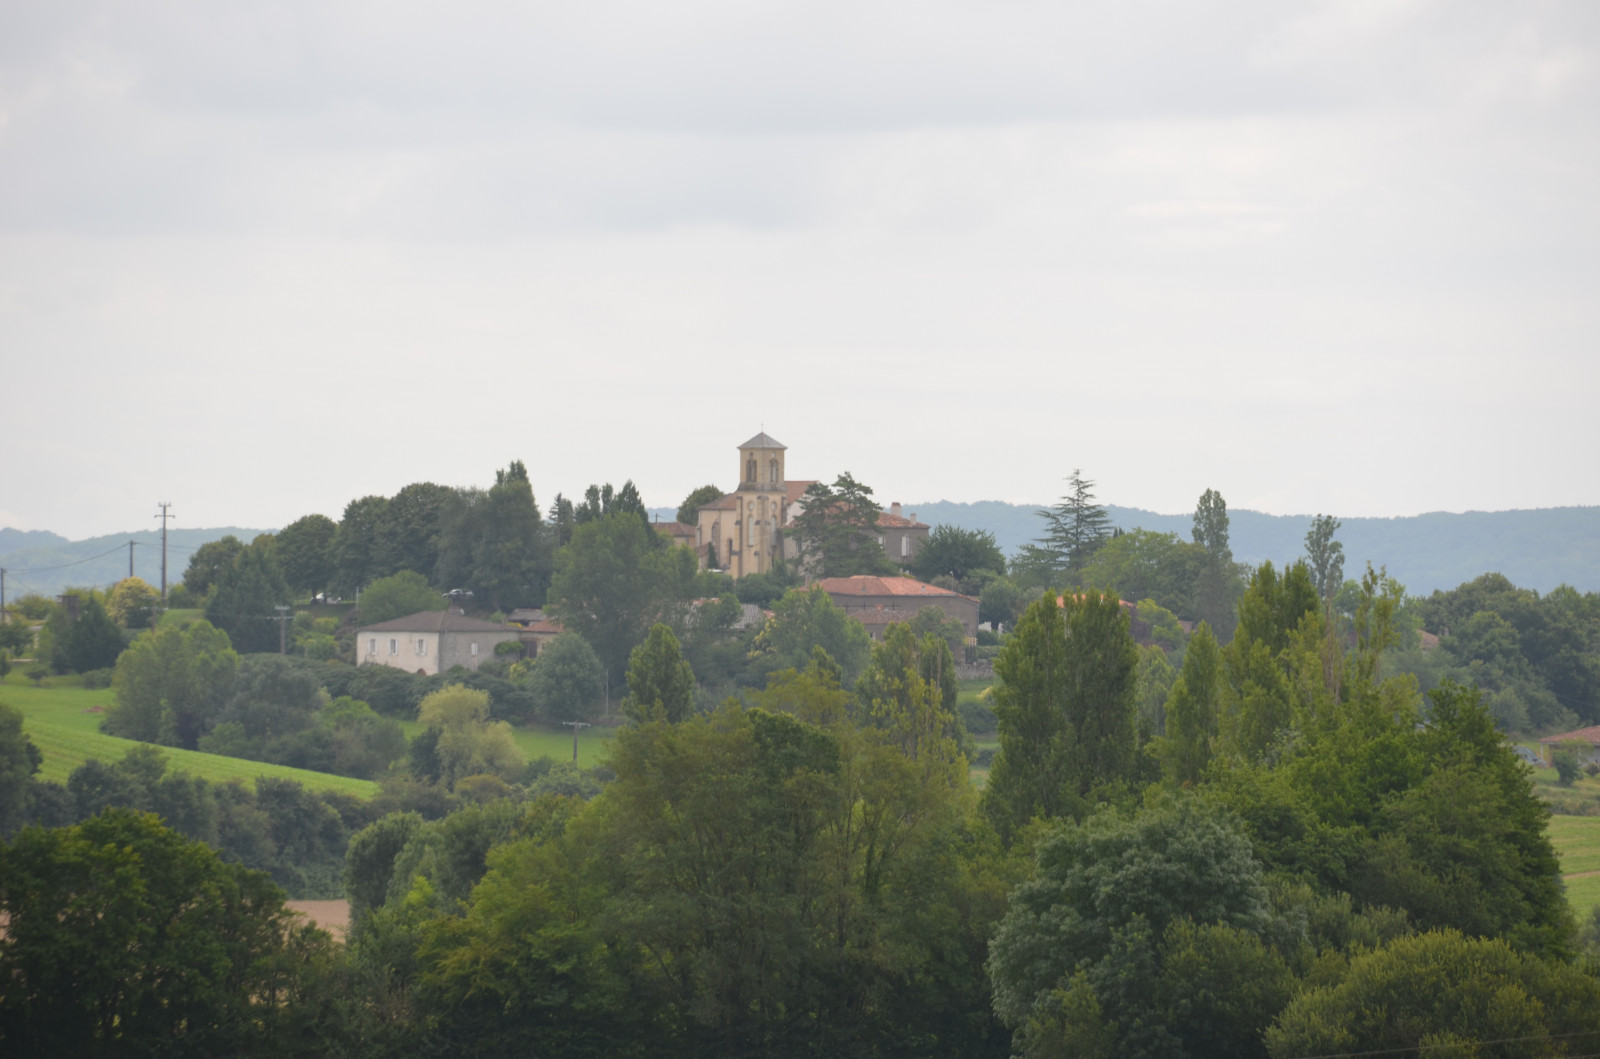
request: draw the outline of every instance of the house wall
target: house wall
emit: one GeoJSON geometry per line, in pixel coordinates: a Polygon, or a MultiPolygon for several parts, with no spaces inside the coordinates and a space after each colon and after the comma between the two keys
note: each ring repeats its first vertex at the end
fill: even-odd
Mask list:
{"type": "Polygon", "coordinates": [[[933,595],[921,596],[829,594],[833,602],[848,613],[879,610],[904,612],[912,618],[924,606],[938,606],[950,617],[961,623],[968,640],[975,641],[977,632],[979,601],[958,595],[933,595]]]}
{"type": "Polygon", "coordinates": [[[431,675],[439,673],[439,633],[402,631],[361,633],[357,645],[357,663],[384,665],[414,673],[421,671],[431,675]]]}
{"type": "Polygon", "coordinates": [[[458,665],[475,672],[483,662],[495,657],[494,650],[499,643],[519,641],[520,634],[514,630],[503,632],[472,631],[468,632],[449,632],[442,634],[442,642],[436,660],[439,667],[435,672],[446,671],[458,665]]]}

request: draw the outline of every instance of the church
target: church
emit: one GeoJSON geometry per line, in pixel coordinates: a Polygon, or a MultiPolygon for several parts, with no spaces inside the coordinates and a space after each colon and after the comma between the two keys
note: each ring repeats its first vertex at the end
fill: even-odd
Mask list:
{"type": "MultiPolygon", "coordinates": [[[[801,510],[801,498],[816,479],[787,480],[785,463],[786,447],[763,431],[739,446],[739,484],[734,491],[699,509],[694,542],[703,568],[720,570],[735,578],[770,571],[776,558],[796,559],[795,544],[784,539],[783,530],[801,510]]],[[[880,515],[879,543],[892,561],[908,566],[930,529],[913,515],[903,517],[898,501],[880,515]]]]}

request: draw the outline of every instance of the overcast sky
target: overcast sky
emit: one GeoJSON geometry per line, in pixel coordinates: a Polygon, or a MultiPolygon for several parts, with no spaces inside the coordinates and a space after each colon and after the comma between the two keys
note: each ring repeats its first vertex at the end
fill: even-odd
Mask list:
{"type": "Polygon", "coordinates": [[[848,469],[888,500],[1051,500],[1079,466],[1107,502],[1180,513],[1212,486],[1236,509],[1363,516],[1600,503],[1600,3],[1498,2],[749,3],[79,2],[0,4],[0,524],[85,536],[153,525],[156,501],[171,501],[182,526],[274,526],[416,481],[485,486],[512,458],[526,461],[541,506],[592,481],[635,479],[649,505],[675,505],[695,485],[734,484],[737,444],[763,428],[787,445],[790,477],[830,478],[848,469]]]}

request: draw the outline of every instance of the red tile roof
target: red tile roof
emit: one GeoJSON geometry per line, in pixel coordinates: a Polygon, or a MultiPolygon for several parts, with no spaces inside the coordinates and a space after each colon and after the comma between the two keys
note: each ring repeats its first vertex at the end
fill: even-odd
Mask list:
{"type": "Polygon", "coordinates": [[[1584,728],[1546,737],[1539,740],[1539,744],[1555,745],[1567,742],[1582,742],[1600,746],[1600,726],[1590,726],[1584,728]]]}
{"type": "Polygon", "coordinates": [[[801,498],[809,486],[817,484],[818,480],[785,480],[785,507],[792,505],[801,498]]]}
{"type": "Polygon", "coordinates": [[[926,524],[914,519],[904,517],[885,512],[881,512],[879,516],[879,526],[883,528],[929,528],[926,524]]]}
{"type": "Polygon", "coordinates": [[[966,596],[947,589],[905,577],[879,577],[867,575],[858,575],[853,577],[823,579],[818,582],[829,594],[846,596],[957,597],[976,601],[975,597],[966,596]]]}
{"type": "Polygon", "coordinates": [[[697,536],[697,528],[687,524],[674,521],[668,522],[656,522],[651,524],[657,532],[673,537],[682,537],[693,538],[697,536]]]}

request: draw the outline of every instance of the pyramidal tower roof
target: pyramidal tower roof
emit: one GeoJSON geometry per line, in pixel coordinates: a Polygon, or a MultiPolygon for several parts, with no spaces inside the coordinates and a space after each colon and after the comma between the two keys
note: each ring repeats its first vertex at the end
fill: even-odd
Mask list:
{"type": "Polygon", "coordinates": [[[773,449],[786,450],[786,446],[769,436],[765,432],[761,432],[738,447],[742,449],[773,449]]]}

